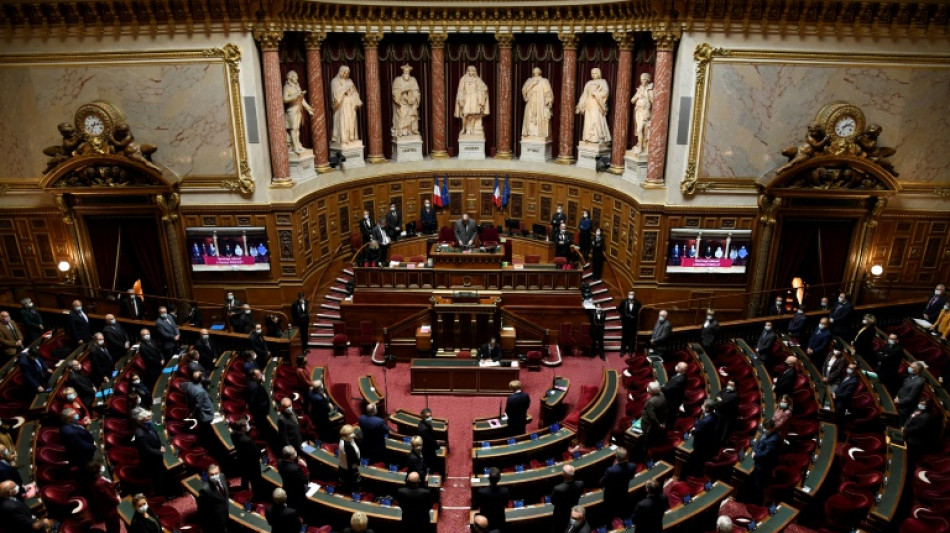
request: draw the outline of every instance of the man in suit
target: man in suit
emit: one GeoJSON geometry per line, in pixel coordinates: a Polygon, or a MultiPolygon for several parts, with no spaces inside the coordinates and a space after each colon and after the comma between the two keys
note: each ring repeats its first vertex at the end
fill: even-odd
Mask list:
{"type": "Polygon", "coordinates": [[[421,413],[421,420],[417,426],[417,433],[423,440],[423,446],[422,451],[425,463],[428,467],[430,472],[434,472],[439,471],[437,457],[437,453],[440,446],[435,434],[432,422],[432,411],[428,408],[424,408],[421,413]]]}
{"type": "Polygon", "coordinates": [[[568,524],[572,507],[578,504],[579,499],[584,490],[584,482],[574,479],[575,470],[573,466],[569,464],[564,464],[562,471],[562,482],[558,484],[554,487],[550,496],[550,501],[553,506],[552,525],[552,533],[557,533],[564,532],[568,524]]]}
{"type": "Polygon", "coordinates": [[[105,522],[107,533],[121,533],[121,520],[118,510],[119,503],[121,502],[111,476],[106,470],[101,460],[94,460],[86,465],[85,469],[80,472],[80,489],[87,501],[89,510],[94,522],[105,522]]]}
{"type": "Polygon", "coordinates": [[[739,401],[735,383],[731,378],[726,384],[725,388],[721,390],[717,398],[717,402],[716,409],[719,416],[716,431],[721,445],[727,442],[738,415],[739,401]]]}
{"type": "Polygon", "coordinates": [[[720,326],[719,322],[715,318],[715,312],[712,308],[707,310],[706,319],[700,333],[700,344],[707,353],[708,355],[712,356],[712,349],[716,340],[720,326]]]}
{"type": "Polygon", "coordinates": [[[386,224],[389,235],[393,242],[398,240],[401,232],[402,224],[402,218],[401,214],[397,209],[395,203],[391,203],[390,206],[389,211],[386,215],[386,224]]]}
{"type": "Polygon", "coordinates": [[[254,323],[254,329],[248,334],[248,340],[250,348],[255,352],[255,362],[259,368],[265,368],[270,357],[270,353],[264,335],[262,325],[259,323],[254,323]]]}
{"type": "Polygon", "coordinates": [[[777,336],[773,329],[772,324],[769,320],[765,324],[762,332],[758,338],[756,344],[756,354],[760,361],[767,364],[774,351],[774,348],[777,340],[777,336]]]}
{"type": "Polygon", "coordinates": [[[784,394],[792,395],[794,391],[797,379],[798,363],[797,357],[793,356],[788,356],[785,361],[785,370],[775,380],[773,390],[776,398],[781,398],[784,394]]]}
{"type": "Polygon", "coordinates": [[[45,323],[42,314],[36,310],[32,301],[29,297],[21,300],[20,321],[23,326],[24,340],[24,345],[28,346],[45,332],[45,323]]]}
{"type": "Polygon", "coordinates": [[[19,495],[22,496],[25,491],[25,487],[23,487],[22,477],[19,473],[18,469],[14,466],[16,454],[14,450],[8,449],[4,445],[0,444],[0,484],[4,481],[11,480],[15,482],[20,489],[19,495]]]}
{"type": "Polygon", "coordinates": [[[250,331],[254,329],[254,321],[249,304],[243,304],[239,312],[235,313],[231,318],[231,328],[234,333],[250,333],[250,331]]]}
{"type": "Polygon", "coordinates": [[[159,307],[159,316],[156,321],[157,334],[162,348],[162,354],[166,360],[172,356],[177,350],[178,342],[180,339],[180,332],[175,318],[167,312],[167,308],[164,306],[159,307]]]}
{"type": "Polygon", "coordinates": [[[262,480],[261,460],[262,456],[261,449],[248,433],[249,427],[246,418],[240,418],[231,425],[231,435],[235,450],[238,474],[241,478],[241,490],[246,490],[249,486],[256,497],[265,495],[262,480]]]}
{"type": "Polygon", "coordinates": [[[570,258],[570,248],[573,243],[573,235],[567,231],[566,224],[562,222],[554,234],[555,250],[555,256],[559,257],[570,258]]]}
{"type": "Polygon", "coordinates": [[[60,435],[66,451],[66,457],[71,467],[82,468],[92,460],[97,449],[95,441],[91,433],[79,423],[79,415],[74,409],[67,407],[61,412],[62,425],[60,429],[60,435]]]}
{"type": "Polygon", "coordinates": [[[46,365],[35,348],[23,351],[19,357],[18,362],[24,381],[24,385],[26,392],[34,394],[42,392],[46,389],[47,383],[53,372],[46,365]]]}
{"type": "Polygon", "coordinates": [[[947,298],[944,284],[938,284],[935,289],[934,294],[928,301],[926,304],[922,314],[922,318],[932,323],[935,322],[943,306],[947,302],[947,298]]]}
{"type": "Polygon", "coordinates": [[[20,497],[17,485],[14,481],[9,480],[0,482],[0,515],[3,519],[5,530],[10,533],[33,533],[37,531],[48,531],[49,521],[35,518],[30,509],[20,497]]]}
{"type": "Polygon", "coordinates": [[[760,501],[767,485],[771,477],[771,472],[778,463],[779,457],[779,449],[782,439],[775,429],[775,425],[773,419],[767,419],[763,424],[764,434],[759,437],[754,446],[753,450],[755,494],[760,501]]]}
{"type": "Polygon", "coordinates": [[[628,454],[627,449],[621,446],[615,451],[615,463],[607,468],[600,481],[603,491],[605,518],[609,521],[613,518],[620,516],[629,506],[629,483],[636,471],[636,465],[628,460],[628,454]]]}
{"type": "Polygon", "coordinates": [[[378,260],[380,264],[388,264],[388,250],[392,240],[384,218],[380,217],[377,221],[377,225],[372,228],[370,235],[370,239],[376,241],[379,246],[379,258],[378,260]]]}
{"type": "Polygon", "coordinates": [[[163,457],[166,450],[152,424],[150,410],[135,407],[132,412],[132,418],[136,421],[133,443],[139,455],[139,462],[142,469],[152,477],[155,490],[164,494],[168,489],[165,484],[166,474],[163,457]]]}
{"type": "Polygon", "coordinates": [[[79,299],[72,302],[72,309],[68,315],[67,320],[67,330],[74,342],[78,344],[83,344],[91,340],[92,332],[88,317],[83,311],[82,303],[79,299]]]}
{"type": "Polygon", "coordinates": [[[669,340],[672,333],[672,327],[667,318],[669,313],[665,310],[659,311],[659,317],[651,335],[650,346],[653,350],[655,355],[659,356],[660,358],[665,359],[668,354],[670,349],[669,340]]]}
{"type": "Polygon", "coordinates": [[[779,295],[780,296],[776,296],[775,300],[772,306],[771,305],[766,315],[781,315],[785,314],[785,307],[783,298],[779,295]]]}
{"type": "MultiPolygon", "coordinates": [[[[668,412],[667,401],[663,394],[660,386],[658,382],[652,381],[647,386],[647,392],[650,397],[644,406],[641,423],[641,428],[644,438],[641,440],[646,447],[663,441],[666,436],[666,423],[668,419],[668,412]]],[[[637,461],[642,459],[638,456],[637,461]]]]}
{"type": "Polygon", "coordinates": [[[75,359],[69,361],[69,372],[67,378],[67,385],[73,388],[84,405],[91,409],[95,406],[95,399],[96,387],[91,379],[85,373],[81,363],[75,359]]]}
{"type": "Polygon", "coordinates": [[[424,205],[421,211],[421,221],[423,234],[427,235],[435,233],[437,228],[437,218],[435,210],[430,203],[429,199],[424,200],[424,205]]]}
{"type": "Polygon", "coordinates": [[[832,341],[832,349],[821,366],[822,382],[827,384],[831,390],[842,381],[848,363],[842,353],[841,346],[837,341],[832,341]]]}
{"type": "Polygon", "coordinates": [[[303,439],[298,418],[293,409],[291,398],[286,397],[281,400],[277,423],[279,440],[282,447],[290,445],[299,453],[303,443],[303,439]]]}
{"type": "Polygon", "coordinates": [[[799,345],[804,340],[805,330],[807,319],[804,306],[800,306],[796,311],[794,315],[790,320],[787,327],[787,332],[790,338],[790,345],[795,346],[799,345]]]}
{"type": "Polygon", "coordinates": [[[606,361],[604,341],[606,316],[600,304],[597,304],[595,308],[589,312],[591,347],[591,358],[598,355],[602,360],[606,361]]]}
{"type": "Polygon", "coordinates": [[[92,343],[92,347],[89,351],[89,355],[92,366],[91,377],[96,387],[101,388],[110,386],[114,367],[114,360],[106,345],[104,335],[100,332],[93,334],[92,343]]]}
{"type": "Polygon", "coordinates": [[[134,289],[128,289],[126,298],[121,301],[122,304],[123,316],[134,320],[143,320],[145,316],[145,312],[144,303],[141,297],[136,294],[134,289]]]}
{"type": "Polygon", "coordinates": [[[429,520],[429,511],[432,506],[432,500],[428,489],[419,486],[421,479],[417,472],[411,472],[407,477],[405,487],[400,487],[396,493],[396,499],[402,511],[402,517],[401,521],[402,531],[411,532],[426,532],[431,531],[429,520]]]}
{"type": "Polygon", "coordinates": [[[819,309],[822,311],[829,311],[830,309],[829,301],[828,297],[822,297],[820,301],[819,309]]]}
{"type": "Polygon", "coordinates": [[[667,428],[673,428],[681,406],[684,400],[686,389],[686,378],[685,373],[689,366],[684,362],[678,362],[674,368],[675,374],[660,388],[667,402],[667,428]]]}
{"type": "Polygon", "coordinates": [[[309,339],[311,323],[310,316],[310,304],[305,297],[304,292],[298,292],[298,299],[292,304],[291,308],[293,324],[298,328],[304,354],[309,353],[309,339]]]}
{"type": "Polygon", "coordinates": [[[18,353],[22,351],[24,344],[24,338],[19,328],[16,323],[12,321],[10,314],[6,311],[0,311],[0,346],[5,360],[15,357],[18,353]]]}
{"type": "Polygon", "coordinates": [[[854,311],[854,307],[849,300],[847,293],[841,292],[836,303],[832,309],[830,316],[831,328],[833,335],[849,338],[851,331],[851,322],[854,311]]]}
{"type": "Polygon", "coordinates": [[[470,219],[468,213],[463,214],[461,219],[455,222],[454,231],[455,240],[458,246],[465,248],[470,248],[474,246],[477,235],[477,225],[476,221],[470,219]]]}
{"type": "Polygon", "coordinates": [[[333,428],[330,420],[331,410],[331,403],[321,380],[316,380],[312,382],[308,395],[309,413],[311,422],[313,423],[318,436],[322,440],[333,440],[338,434],[333,428]]]}
{"type": "Polygon", "coordinates": [[[199,337],[194,345],[194,349],[198,351],[199,357],[199,364],[208,372],[212,372],[215,367],[218,358],[220,354],[210,337],[210,333],[208,329],[202,328],[199,333],[199,337]]]}
{"type": "Polygon", "coordinates": [[[129,394],[134,393],[138,395],[141,400],[140,406],[145,409],[151,409],[153,405],[152,389],[149,389],[142,380],[140,375],[134,372],[132,372],[129,377],[130,388],[129,389],[129,394]]]}
{"type": "Polygon", "coordinates": [[[487,518],[488,523],[492,528],[502,532],[506,531],[506,521],[505,510],[511,497],[510,488],[503,486],[499,486],[501,471],[495,467],[491,467],[488,474],[489,486],[480,488],[476,493],[475,506],[479,508],[481,514],[487,518]]]}
{"type": "Polygon", "coordinates": [[[627,299],[622,302],[617,308],[621,318],[622,331],[621,352],[621,356],[628,353],[632,356],[635,350],[639,320],[639,314],[643,304],[635,298],[635,291],[629,290],[627,299]]]}
{"type": "Polygon", "coordinates": [[[566,216],[563,212],[563,208],[562,205],[558,204],[555,212],[552,217],[551,224],[551,231],[552,237],[557,233],[562,224],[566,224],[566,216]]]}
{"type": "Polygon", "coordinates": [[[209,394],[203,385],[204,377],[201,372],[193,372],[190,385],[186,390],[186,398],[190,413],[190,417],[196,420],[196,431],[199,443],[212,454],[220,449],[220,443],[213,431],[212,424],[214,417],[214,408],[209,394]]]}
{"type": "Polygon", "coordinates": [[[365,414],[359,416],[358,422],[362,435],[362,439],[360,447],[362,457],[366,459],[369,463],[373,463],[384,460],[386,449],[386,440],[390,433],[390,429],[385,420],[378,416],[377,406],[373,403],[368,403],[365,409],[365,414]]]}
{"type": "Polygon", "coordinates": [[[508,421],[508,429],[510,435],[520,435],[525,433],[527,421],[528,411],[530,407],[530,398],[528,394],[522,391],[522,383],[518,380],[513,380],[508,384],[512,392],[507,398],[505,408],[505,415],[508,421]]]}
{"type": "Polygon", "coordinates": [[[116,362],[126,354],[131,345],[131,339],[124,329],[117,321],[113,314],[106,314],[105,319],[106,323],[102,330],[108,350],[116,362]]]}
{"type": "Polygon", "coordinates": [[[490,359],[493,361],[499,361],[502,357],[500,346],[498,344],[495,336],[491,336],[488,343],[483,344],[479,350],[479,359],[490,359]]]}
{"type": "Polygon", "coordinates": [[[283,487],[287,494],[287,505],[294,509],[303,509],[306,501],[306,493],[308,486],[308,480],[298,459],[296,450],[291,446],[285,446],[281,451],[281,458],[278,462],[278,471],[282,477],[283,487]]]}
{"type": "Polygon", "coordinates": [[[894,402],[898,409],[898,421],[900,425],[904,424],[915,408],[926,381],[922,374],[923,370],[926,368],[924,363],[920,361],[915,361],[907,367],[907,376],[894,398],[894,402]]]}
{"type": "Polygon", "coordinates": [[[879,354],[879,360],[877,368],[879,380],[883,383],[893,398],[902,382],[899,372],[904,354],[904,350],[898,339],[897,335],[892,333],[888,337],[887,344],[879,354]]]}
{"type": "Polygon", "coordinates": [[[687,472],[691,475],[698,477],[703,475],[705,463],[713,457],[719,450],[719,437],[716,431],[719,416],[715,409],[716,401],[708,398],[703,402],[702,413],[690,432],[693,443],[693,451],[688,461],[687,472]]]}
{"type": "Polygon", "coordinates": [[[359,227],[361,235],[362,243],[364,245],[370,241],[372,231],[374,227],[374,222],[368,210],[363,210],[363,216],[359,223],[359,227]]]}
{"type": "Polygon", "coordinates": [[[574,505],[571,509],[568,526],[564,533],[591,533],[591,528],[589,524],[586,520],[586,509],[580,505],[574,505]]]}
{"type": "Polygon", "coordinates": [[[284,489],[278,487],[273,490],[272,497],[273,505],[266,511],[265,515],[268,523],[271,527],[271,533],[299,533],[301,529],[301,520],[298,511],[287,506],[288,495],[284,489]]]}
{"type": "Polygon", "coordinates": [[[939,448],[940,440],[933,437],[939,433],[939,427],[934,427],[934,418],[930,412],[927,400],[922,397],[918,402],[915,409],[909,416],[902,426],[908,457],[907,472],[914,472],[920,457],[926,454],[933,453],[939,448]]]}
{"type": "Polygon", "coordinates": [[[835,413],[838,424],[841,425],[846,419],[846,412],[850,407],[853,397],[858,385],[857,366],[855,363],[850,363],[845,370],[845,378],[833,388],[832,397],[835,407],[835,413]]]}
{"type": "Polygon", "coordinates": [[[158,346],[152,341],[150,332],[147,328],[143,328],[140,332],[140,340],[138,346],[138,353],[142,359],[145,369],[142,376],[146,386],[149,390],[153,389],[154,385],[164,368],[164,359],[158,346]]]}
{"type": "Polygon", "coordinates": [[[227,533],[229,516],[229,493],[227,481],[221,473],[220,468],[217,464],[211,464],[207,470],[207,480],[198,491],[197,501],[198,519],[203,531],[227,533]]]}
{"type": "Polygon", "coordinates": [[[831,333],[828,329],[829,319],[826,317],[820,319],[817,329],[808,342],[806,352],[813,361],[823,361],[827,354],[832,337],[831,333]]]}
{"type": "Polygon", "coordinates": [[[646,491],[646,495],[636,506],[633,513],[630,518],[636,529],[637,533],[661,533],[663,529],[663,515],[669,507],[669,502],[667,496],[663,494],[661,485],[655,480],[650,480],[645,485],[646,491]]]}
{"type": "MultiPolygon", "coordinates": [[[[473,517],[470,526],[470,533],[502,533],[501,529],[494,527],[486,516],[477,512],[473,517]]],[[[343,533],[352,533],[349,529],[343,533]]]]}

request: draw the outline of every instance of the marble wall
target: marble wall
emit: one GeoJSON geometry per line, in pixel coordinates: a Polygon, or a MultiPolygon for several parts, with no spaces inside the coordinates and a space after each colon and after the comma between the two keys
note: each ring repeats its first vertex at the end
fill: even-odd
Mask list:
{"type": "Polygon", "coordinates": [[[220,59],[191,62],[151,62],[147,56],[134,62],[99,62],[91,55],[76,62],[60,63],[10,63],[0,56],[0,92],[6,101],[17,105],[0,106],[0,143],[5,147],[0,179],[38,179],[47,165],[42,149],[60,142],[56,126],[59,122],[72,122],[76,110],[83,104],[97,100],[109,102],[125,115],[137,142],[154,144],[160,147],[153,158],[183,178],[233,176],[237,167],[226,66],[220,59]]]}

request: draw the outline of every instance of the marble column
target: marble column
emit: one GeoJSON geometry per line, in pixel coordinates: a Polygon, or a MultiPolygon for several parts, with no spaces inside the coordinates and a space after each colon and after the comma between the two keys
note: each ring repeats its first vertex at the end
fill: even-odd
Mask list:
{"type": "Polygon", "coordinates": [[[381,101],[379,74],[378,45],[383,36],[382,32],[365,33],[363,39],[365,63],[366,97],[366,104],[367,122],[369,127],[368,136],[369,152],[367,158],[368,163],[380,163],[386,161],[383,151],[381,101]]]}
{"type": "Polygon", "coordinates": [[[654,98],[649,138],[647,173],[645,185],[660,186],[664,184],[665,161],[667,149],[674,50],[676,42],[679,38],[679,33],[667,31],[653,32],[653,36],[657,43],[656,60],[654,78],[654,98]]]}
{"type": "Polygon", "coordinates": [[[262,52],[262,57],[268,139],[271,159],[272,175],[272,182],[287,185],[290,181],[290,169],[287,142],[287,138],[278,51],[278,45],[284,33],[276,31],[255,32],[254,37],[259,41],[262,52]]]}
{"type": "Polygon", "coordinates": [[[625,166],[624,156],[627,146],[627,141],[629,128],[631,89],[633,81],[633,55],[632,51],[634,42],[633,35],[627,32],[614,32],[613,37],[618,44],[619,52],[619,68],[615,91],[613,124],[612,129],[613,140],[610,166],[608,171],[614,174],[622,174],[625,166]]]}
{"type": "Polygon", "coordinates": [[[573,164],[574,160],[573,154],[574,144],[574,125],[575,115],[574,111],[576,95],[576,68],[578,35],[571,33],[561,33],[557,35],[562,42],[563,49],[562,60],[562,78],[560,94],[560,109],[559,142],[558,156],[555,162],[561,164],[573,164]]]}
{"type": "Polygon", "coordinates": [[[499,58],[497,82],[496,115],[496,150],[495,159],[513,159],[512,142],[512,48],[515,37],[510,33],[495,33],[499,49],[499,58]]]}
{"type": "Polygon", "coordinates": [[[445,66],[444,53],[447,34],[443,33],[429,33],[429,40],[430,44],[431,80],[432,140],[432,148],[430,156],[434,159],[443,158],[449,158],[446,146],[446,107],[445,66]]]}
{"type": "Polygon", "coordinates": [[[324,87],[322,73],[321,45],[326,36],[326,32],[311,32],[306,35],[305,42],[306,42],[308,89],[310,104],[314,111],[311,121],[311,130],[314,156],[315,160],[315,170],[320,173],[325,173],[333,170],[329,164],[329,157],[324,87]]]}

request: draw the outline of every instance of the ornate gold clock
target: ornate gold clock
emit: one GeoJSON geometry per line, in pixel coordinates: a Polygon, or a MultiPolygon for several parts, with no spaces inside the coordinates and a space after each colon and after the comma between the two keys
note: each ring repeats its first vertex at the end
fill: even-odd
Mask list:
{"type": "Polygon", "coordinates": [[[866,121],[863,111],[855,105],[845,102],[833,102],[823,107],[819,112],[816,121],[823,129],[830,142],[826,152],[836,155],[847,154],[855,155],[861,152],[860,148],[855,142],[857,137],[865,131],[866,121]]]}
{"type": "Polygon", "coordinates": [[[90,144],[93,150],[100,153],[108,153],[112,151],[109,141],[113,134],[116,123],[124,120],[120,112],[107,102],[96,101],[81,106],[76,112],[74,118],[76,129],[86,142],[90,144]]]}

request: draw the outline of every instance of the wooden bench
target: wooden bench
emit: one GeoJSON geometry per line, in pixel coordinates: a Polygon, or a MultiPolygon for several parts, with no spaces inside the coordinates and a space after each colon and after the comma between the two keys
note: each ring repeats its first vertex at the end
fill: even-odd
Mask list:
{"type": "Polygon", "coordinates": [[[153,398],[158,398],[162,400],[153,402],[152,407],[152,420],[161,444],[165,449],[163,456],[164,467],[167,471],[172,472],[183,468],[183,461],[179,457],[176,448],[170,444],[168,433],[165,427],[165,414],[168,389],[171,382],[171,378],[177,370],[179,361],[175,359],[169,361],[158,378],[153,388],[153,398]]]}
{"type": "Polygon", "coordinates": [[[564,401],[570,387],[570,380],[564,377],[556,376],[552,382],[552,387],[547,390],[541,401],[540,416],[539,424],[543,426],[548,426],[554,423],[562,420],[565,414],[564,409],[564,401]]]}
{"type": "Polygon", "coordinates": [[[485,447],[479,443],[475,443],[472,449],[472,457],[473,471],[478,472],[487,467],[501,467],[527,463],[532,459],[544,459],[558,456],[564,451],[575,436],[575,432],[569,428],[563,427],[556,432],[512,444],[503,444],[485,447]]]}
{"type": "Polygon", "coordinates": [[[878,491],[875,500],[863,525],[867,529],[876,533],[882,533],[893,531],[896,525],[894,522],[907,476],[908,460],[906,447],[903,443],[903,437],[900,429],[889,428],[886,435],[888,443],[886,469],[884,473],[884,482],[878,491]]]}
{"type": "MultiPolygon", "coordinates": [[[[714,523],[713,517],[717,513],[720,503],[733,492],[733,487],[720,481],[716,481],[708,490],[696,495],[689,504],[684,504],[666,511],[663,518],[663,532],[676,531],[682,531],[686,532],[703,531],[708,529],[707,524],[714,523]],[[703,519],[708,516],[710,520],[703,519]]],[[[613,530],[627,533],[635,533],[635,527],[630,527],[625,529],[613,530]]]]}
{"type": "MultiPolygon", "coordinates": [[[[394,494],[398,488],[405,486],[406,472],[402,471],[393,471],[388,468],[383,468],[370,465],[361,465],[359,468],[362,480],[361,485],[363,489],[376,494],[394,494]]],[[[315,466],[323,479],[332,479],[338,475],[338,459],[336,455],[325,449],[304,444],[302,452],[311,460],[308,464],[315,466]]],[[[433,494],[438,501],[438,489],[442,487],[442,478],[438,475],[430,475],[427,479],[427,486],[431,489],[436,489],[433,494]]]]}
{"type": "Polygon", "coordinates": [[[850,344],[845,343],[840,337],[838,339],[844,347],[844,351],[851,356],[860,369],[859,378],[865,385],[867,389],[873,395],[883,421],[886,426],[897,425],[897,410],[893,400],[883,383],[878,379],[869,377],[866,373],[876,373],[876,371],[861,355],[854,351],[850,344]]]}
{"type": "MultiPolygon", "coordinates": [[[[472,423],[473,441],[488,441],[505,438],[509,435],[508,422],[508,418],[500,416],[490,416],[475,418],[472,423]]],[[[533,432],[529,432],[524,434],[512,437],[518,440],[527,440],[533,432]]],[[[534,418],[528,413],[526,423],[530,424],[534,418]]]]}
{"type": "MultiPolygon", "coordinates": [[[[746,356],[751,363],[755,372],[759,386],[761,405],[760,425],[766,420],[771,419],[774,415],[776,404],[775,396],[772,390],[772,381],[767,369],[744,340],[735,338],[734,343],[746,356]]],[[[734,478],[739,482],[747,481],[753,471],[754,463],[752,456],[752,445],[743,450],[739,450],[739,460],[734,469],[734,478]]]]}
{"type": "MultiPolygon", "coordinates": [[[[416,435],[418,426],[422,419],[420,415],[403,409],[399,409],[389,416],[389,420],[395,425],[399,433],[407,435],[416,435]]],[[[433,417],[432,424],[435,435],[438,440],[444,443],[448,443],[448,420],[433,417]]]]}
{"type": "MultiPolygon", "coordinates": [[[[695,342],[688,345],[688,351],[691,355],[694,361],[700,368],[705,386],[706,396],[707,399],[715,399],[719,394],[721,389],[720,382],[716,368],[712,361],[701,346],[695,342]]],[[[693,452],[695,440],[691,438],[678,445],[675,451],[676,463],[676,473],[679,474],[687,463],[693,452]]]]}
{"type": "Polygon", "coordinates": [[[364,401],[364,412],[365,410],[365,404],[375,404],[377,408],[377,412],[378,416],[385,418],[387,413],[386,406],[386,399],[384,394],[376,384],[375,379],[373,375],[367,375],[359,378],[358,383],[359,391],[364,401]]]}
{"type": "Polygon", "coordinates": [[[578,443],[589,445],[601,440],[613,423],[613,415],[615,411],[617,391],[619,390],[619,377],[617,371],[613,369],[605,369],[600,392],[586,409],[581,413],[578,431],[578,443]]]}
{"type": "Polygon", "coordinates": [[[815,459],[808,467],[802,479],[793,493],[793,503],[798,504],[799,508],[803,508],[812,502],[823,485],[832,467],[835,457],[835,452],[838,441],[838,429],[835,424],[821,421],[819,433],[819,445],[814,454],[815,459]]]}

